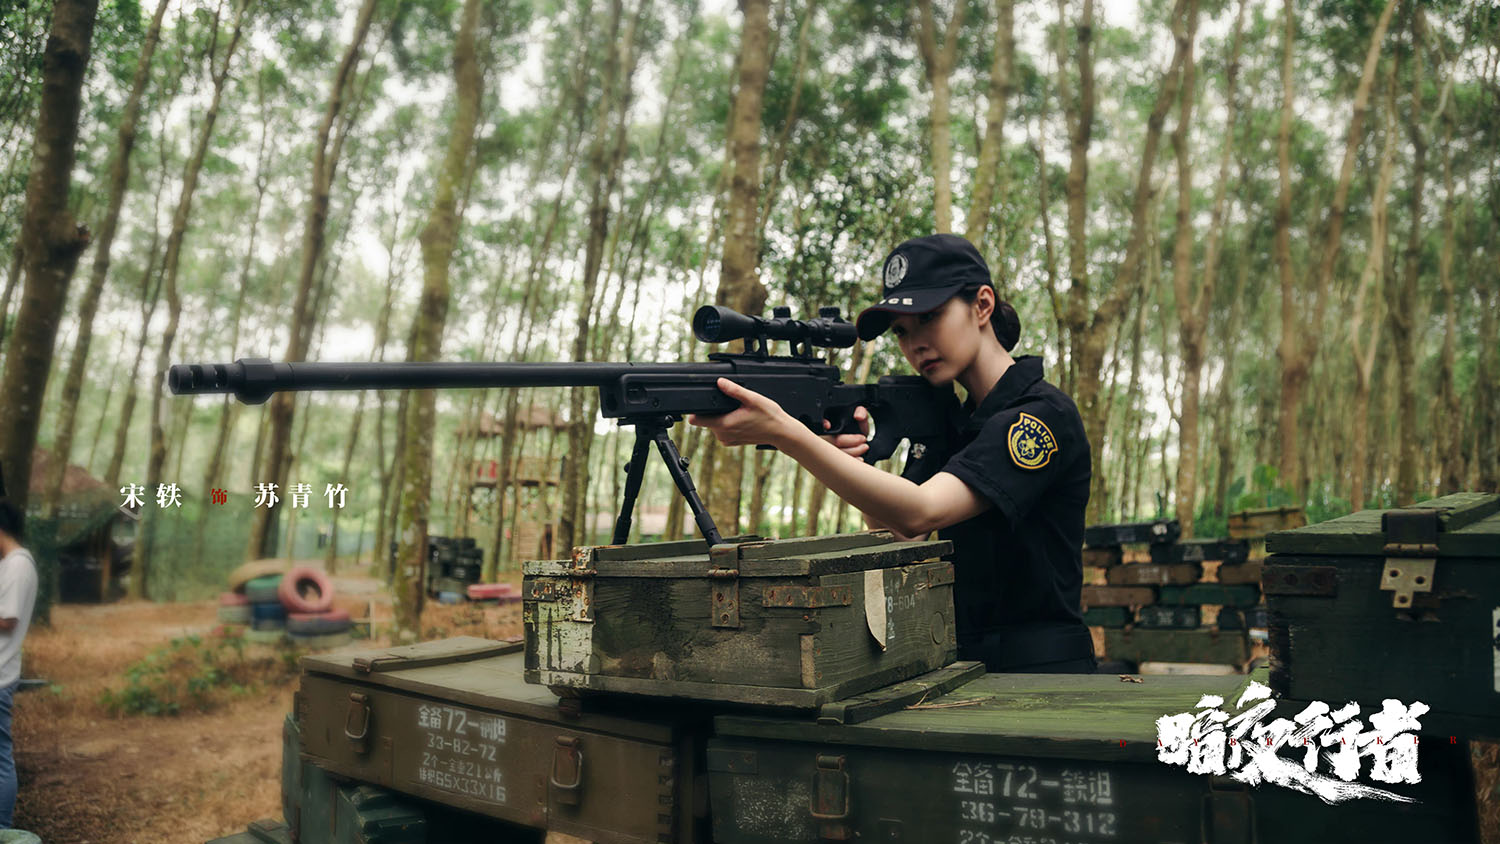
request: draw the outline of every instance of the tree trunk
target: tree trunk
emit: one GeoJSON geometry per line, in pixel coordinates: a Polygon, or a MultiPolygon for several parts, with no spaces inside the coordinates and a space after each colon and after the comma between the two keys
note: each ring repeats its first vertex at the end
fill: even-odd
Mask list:
{"type": "Polygon", "coordinates": [[[1179,424],[1176,512],[1184,536],[1192,536],[1199,476],[1199,434],[1201,387],[1205,329],[1216,277],[1219,238],[1222,224],[1235,114],[1235,81],[1238,63],[1239,34],[1244,8],[1243,0],[1239,8],[1230,59],[1226,69],[1226,128],[1201,283],[1193,290],[1192,179],[1189,143],[1195,88],[1196,66],[1192,51],[1197,27],[1197,1],[1193,0],[1189,11],[1188,48],[1183,67],[1179,118],[1171,140],[1176,156],[1179,188],[1175,219],[1176,228],[1173,255],[1173,281],[1179,319],[1183,383],[1179,424]]]}
{"type": "Polygon", "coordinates": [[[25,281],[14,333],[8,346],[0,388],[6,404],[6,424],[0,432],[0,474],[12,478],[8,496],[22,511],[26,510],[33,452],[41,419],[43,397],[51,369],[57,332],[73,272],[90,236],[86,228],[76,223],[68,204],[83,84],[89,56],[98,0],[58,0],[53,4],[51,29],[42,57],[42,89],[31,169],[27,184],[20,242],[24,255],[25,281]]]}
{"type": "MultiPolygon", "coordinates": [[[[1087,154],[1095,96],[1091,49],[1093,18],[1093,0],[1085,0],[1084,16],[1078,27],[1079,101],[1067,107],[1072,129],[1072,160],[1067,185],[1069,212],[1071,290],[1069,294],[1068,316],[1072,358],[1076,373],[1074,397],[1081,413],[1094,467],[1088,511],[1090,520],[1099,520],[1105,500],[1103,461],[1106,418],[1101,400],[1101,372],[1114,325],[1123,317],[1125,306],[1140,283],[1140,268],[1154,167],[1165,117],[1176,97],[1188,42],[1185,34],[1186,0],[1178,0],[1170,16],[1176,45],[1171,62],[1162,77],[1155,104],[1148,118],[1132,206],[1130,234],[1111,292],[1095,307],[1091,305],[1087,269],[1086,212],[1087,154]]],[[[1068,92],[1062,91],[1061,96],[1068,102],[1068,92]]]]}
{"type": "MultiPolygon", "coordinates": [[[[733,100],[729,138],[731,166],[730,194],[725,211],[724,240],[716,304],[727,306],[743,313],[757,315],[763,312],[768,292],[757,276],[759,244],[756,239],[760,184],[760,138],[764,93],[769,70],[769,0],[743,0],[744,21],[736,74],[737,86],[733,100]]],[[[738,534],[743,472],[743,450],[720,445],[712,436],[703,440],[705,476],[697,479],[711,517],[723,537],[738,534]]]]}
{"type": "Polygon", "coordinates": [[[51,464],[49,477],[45,479],[43,509],[46,518],[55,518],[67,464],[71,454],[78,404],[86,369],[94,321],[110,261],[110,252],[128,180],[131,154],[135,142],[142,95],[149,77],[150,62],[156,46],[168,0],[160,0],[142,44],[130,91],[120,121],[107,189],[108,196],[105,214],[100,224],[90,279],[77,311],[78,336],[73,348],[63,385],[53,448],[55,458],[51,464]]]}
{"type": "Polygon", "coordinates": [[[951,20],[941,32],[934,19],[931,0],[917,0],[917,12],[919,17],[918,42],[926,76],[932,92],[930,112],[929,143],[934,182],[934,209],[937,232],[952,232],[950,78],[956,57],[958,36],[965,12],[966,0],[957,0],[951,20]]]}
{"type": "Polygon", "coordinates": [[[1464,463],[1462,425],[1463,416],[1454,376],[1458,324],[1457,295],[1452,273],[1455,245],[1455,219],[1456,196],[1452,167],[1452,120],[1450,114],[1445,108],[1441,115],[1445,126],[1443,153],[1443,176],[1445,195],[1441,219],[1442,239],[1438,262],[1439,280],[1443,294],[1444,312],[1444,333],[1439,372],[1439,404],[1448,423],[1433,426],[1439,433],[1441,467],[1439,487],[1437,493],[1441,495],[1462,490],[1466,472],[1464,463]]]}
{"type": "MultiPolygon", "coordinates": [[[[476,48],[480,0],[465,0],[454,50],[453,65],[456,87],[456,106],[446,152],[435,188],[432,209],[420,237],[424,272],[424,284],[408,357],[412,362],[438,359],[450,297],[449,272],[460,221],[457,212],[458,190],[470,168],[484,85],[476,48]]],[[[424,596],[423,570],[426,557],[431,483],[435,397],[433,391],[418,391],[412,394],[404,423],[407,431],[397,558],[400,569],[394,579],[395,621],[399,637],[408,641],[417,637],[424,596]]]]}
{"type": "MultiPolygon", "coordinates": [[[[308,306],[325,241],[331,191],[338,165],[340,145],[330,141],[344,104],[376,6],[376,0],[364,0],[358,14],[353,35],[336,70],[322,120],[314,143],[309,205],[302,238],[302,255],[291,318],[289,343],[284,361],[303,361],[306,357],[311,324],[317,317],[308,306]]],[[[270,427],[263,473],[267,480],[284,488],[287,480],[279,468],[286,464],[288,440],[292,430],[294,395],[283,391],[270,398],[270,427]]],[[[257,508],[249,542],[249,556],[254,559],[265,555],[276,516],[274,508],[257,508]]]]}
{"type": "MultiPolygon", "coordinates": [[[[147,496],[156,494],[166,459],[167,442],[162,420],[163,385],[181,315],[181,301],[177,283],[182,248],[190,221],[193,197],[212,136],[235,53],[242,36],[247,10],[251,0],[239,0],[235,7],[231,33],[220,57],[212,48],[208,54],[212,87],[209,103],[199,125],[193,148],[184,167],[181,190],[166,243],[162,269],[168,308],[168,323],[162,334],[153,383],[150,429],[150,443],[145,484],[147,496]]],[[[141,526],[141,538],[132,554],[129,596],[141,600],[149,595],[148,581],[153,563],[156,520],[161,517],[162,507],[143,507],[141,526]]],[[[216,18],[213,22],[216,43],[219,23],[216,18]]]]}
{"type": "Polygon", "coordinates": [[[1299,430],[1301,398],[1318,345],[1324,309],[1341,243],[1342,229],[1357,151],[1363,139],[1363,124],[1380,51],[1388,24],[1399,0],[1388,0],[1373,33],[1354,100],[1340,172],[1325,224],[1320,260],[1308,291],[1314,302],[1306,319],[1301,315],[1307,310],[1306,301],[1299,303],[1292,274],[1290,252],[1290,129],[1293,95],[1292,65],[1291,60],[1295,23],[1292,2],[1284,3],[1285,18],[1282,69],[1283,104],[1278,140],[1278,161],[1280,180],[1274,251],[1281,291],[1282,338],[1277,351],[1282,366],[1279,425],[1279,458],[1281,486],[1298,495],[1304,486],[1299,430]]]}
{"type": "Polygon", "coordinates": [[[1390,295],[1387,303],[1391,333],[1391,345],[1396,364],[1397,379],[1396,444],[1397,453],[1396,502],[1399,507],[1414,503],[1417,491],[1417,427],[1415,399],[1415,345],[1419,340],[1417,333],[1416,296],[1423,242],[1421,220],[1425,188],[1426,140],[1421,124],[1423,67],[1418,9],[1413,20],[1413,42],[1411,100],[1406,116],[1408,135],[1413,148],[1412,181],[1408,204],[1409,230],[1401,277],[1386,287],[1390,295]]]}
{"type": "Polygon", "coordinates": [[[1009,98],[1014,88],[1014,0],[995,0],[996,32],[988,89],[985,128],[981,143],[972,199],[966,220],[965,237],[977,246],[983,238],[991,216],[994,190],[1000,169],[1004,126],[1009,98]]]}
{"type": "MultiPolygon", "coordinates": [[[[599,100],[589,158],[592,182],[590,194],[589,227],[583,271],[583,288],[577,316],[573,360],[580,361],[587,359],[594,301],[610,228],[610,204],[625,151],[626,117],[631,99],[633,73],[636,65],[639,22],[649,0],[641,0],[623,36],[619,37],[623,12],[622,0],[612,0],[609,39],[610,46],[602,78],[605,91],[599,100]]],[[[586,532],[586,525],[580,527],[592,441],[593,413],[585,413],[585,389],[576,387],[570,391],[568,446],[569,465],[563,481],[563,499],[557,541],[560,548],[569,551],[586,532]]]]}

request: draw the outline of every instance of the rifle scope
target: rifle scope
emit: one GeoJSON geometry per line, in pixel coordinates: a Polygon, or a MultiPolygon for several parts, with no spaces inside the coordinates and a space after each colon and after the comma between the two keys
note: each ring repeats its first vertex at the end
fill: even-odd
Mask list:
{"type": "Polygon", "coordinates": [[[739,339],[782,340],[798,345],[826,348],[847,348],[853,346],[857,338],[856,326],[841,318],[838,307],[822,307],[816,319],[793,320],[787,307],[776,307],[770,319],[742,314],[725,306],[707,305],[697,310],[691,323],[696,337],[702,342],[721,343],[739,339]]]}

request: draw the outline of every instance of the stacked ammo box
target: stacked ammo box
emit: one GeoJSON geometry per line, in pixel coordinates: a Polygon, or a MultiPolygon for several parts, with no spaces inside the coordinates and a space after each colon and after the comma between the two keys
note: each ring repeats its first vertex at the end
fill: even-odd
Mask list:
{"type": "Polygon", "coordinates": [[[445,593],[456,595],[455,602],[466,594],[468,586],[480,582],[483,554],[472,537],[453,537],[431,536],[428,542],[427,591],[431,595],[440,597],[445,593]]]}
{"type": "Polygon", "coordinates": [[[1255,655],[1254,640],[1264,640],[1265,613],[1260,590],[1260,561],[1250,559],[1250,543],[1241,538],[1183,540],[1177,520],[1158,521],[1086,527],[1083,558],[1086,574],[1081,596],[1085,622],[1096,629],[1096,644],[1102,639],[1104,660],[1139,665],[1144,662],[1226,666],[1224,670],[1243,671],[1255,655]]]}

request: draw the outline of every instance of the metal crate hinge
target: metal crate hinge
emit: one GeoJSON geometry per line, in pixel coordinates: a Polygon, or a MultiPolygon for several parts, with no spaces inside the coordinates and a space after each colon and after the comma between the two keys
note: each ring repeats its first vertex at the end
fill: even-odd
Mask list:
{"type": "Polygon", "coordinates": [[[852,839],[852,828],[848,821],[851,815],[849,790],[850,778],[846,768],[846,756],[818,754],[815,759],[814,779],[810,807],[810,815],[819,822],[820,841],[842,841],[852,839]]]}
{"type": "Polygon", "coordinates": [[[707,572],[709,587],[711,627],[719,628],[737,628],[741,627],[740,614],[739,562],[739,545],[722,544],[710,547],[710,567],[707,572]]]}
{"type": "Polygon", "coordinates": [[[1382,526],[1387,540],[1384,550],[1386,557],[1380,584],[1380,590],[1393,592],[1392,607],[1403,609],[1411,607],[1414,592],[1431,592],[1438,550],[1439,511],[1434,509],[1390,510],[1382,514],[1382,526]]]}
{"type": "Polygon", "coordinates": [[[1209,776],[1209,791],[1204,795],[1201,817],[1201,840],[1206,844],[1257,844],[1253,798],[1249,785],[1226,776],[1209,776]]]}
{"type": "Polygon", "coordinates": [[[556,804],[574,806],[581,802],[582,773],[584,761],[579,737],[561,735],[556,737],[554,752],[549,778],[549,782],[552,799],[556,804]]]}

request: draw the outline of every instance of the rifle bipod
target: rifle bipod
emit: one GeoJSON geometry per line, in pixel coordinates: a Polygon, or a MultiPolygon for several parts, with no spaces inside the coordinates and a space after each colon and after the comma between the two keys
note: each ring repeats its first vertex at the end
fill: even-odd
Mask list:
{"type": "Polygon", "coordinates": [[[635,425],[636,438],[629,462],[625,465],[626,477],[622,506],[613,533],[612,544],[621,545],[627,543],[632,521],[632,514],[641,485],[650,445],[654,442],[675,484],[691,510],[698,528],[710,547],[722,543],[722,537],[698,493],[687,468],[688,462],[681,455],[669,434],[670,429],[678,420],[676,416],[667,415],[648,419],[627,420],[621,423],[635,425]]]}

